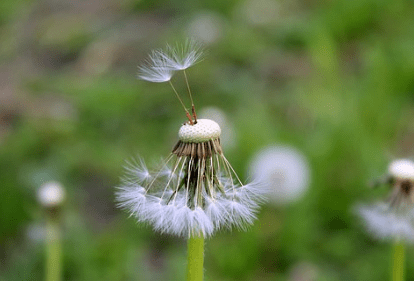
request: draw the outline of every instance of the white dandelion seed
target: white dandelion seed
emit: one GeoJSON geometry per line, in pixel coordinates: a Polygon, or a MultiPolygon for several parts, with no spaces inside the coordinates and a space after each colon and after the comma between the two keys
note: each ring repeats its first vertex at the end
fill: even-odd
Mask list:
{"type": "Polygon", "coordinates": [[[165,51],[160,49],[153,51],[143,66],[139,66],[138,78],[152,82],[166,82],[168,81],[184,110],[191,125],[195,124],[197,121],[197,117],[194,103],[187,76],[185,70],[201,60],[203,53],[201,45],[194,40],[188,40],[182,45],[177,45],[174,47],[168,45],[165,51]],[[189,113],[183,101],[171,81],[174,72],[179,70],[183,71],[192,107],[192,114],[189,113]]]}
{"type": "Polygon", "coordinates": [[[154,50],[148,58],[143,65],[138,67],[138,73],[137,78],[144,80],[151,82],[160,83],[170,81],[174,73],[174,69],[170,65],[164,54],[161,50],[154,50]]]}
{"type": "Polygon", "coordinates": [[[139,158],[138,160],[136,159],[127,160],[126,162],[125,169],[124,182],[129,182],[132,184],[136,183],[141,184],[147,182],[151,179],[151,175],[143,159],[139,158]],[[139,182],[135,181],[139,180],[139,182]]]}
{"type": "Polygon", "coordinates": [[[201,60],[203,56],[203,51],[201,45],[196,41],[192,39],[188,40],[182,45],[176,44],[176,46],[167,45],[166,51],[159,51],[159,55],[164,59],[169,67],[174,70],[184,70],[192,66],[201,60]]]}
{"type": "Polygon", "coordinates": [[[207,237],[222,228],[235,228],[244,229],[254,221],[260,204],[265,198],[265,191],[257,181],[243,185],[224,155],[220,143],[221,129],[216,122],[206,119],[199,119],[196,124],[192,125],[188,122],[181,126],[179,133],[179,140],[166,160],[162,168],[148,176],[146,167],[141,160],[126,168],[127,177],[123,177],[123,185],[119,187],[116,195],[119,206],[127,210],[139,221],[149,224],[158,232],[188,237],[200,235],[207,237]]]}
{"type": "Polygon", "coordinates": [[[310,183],[310,167],[304,155],[296,149],[288,146],[271,146],[263,149],[255,155],[250,165],[250,173],[254,178],[259,179],[270,192],[271,202],[277,205],[291,202],[300,198],[306,191],[310,183]]]}

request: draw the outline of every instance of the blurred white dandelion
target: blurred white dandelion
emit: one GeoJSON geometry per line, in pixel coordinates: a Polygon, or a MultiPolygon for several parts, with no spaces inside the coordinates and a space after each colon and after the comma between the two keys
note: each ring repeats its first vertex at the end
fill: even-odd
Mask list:
{"type": "Polygon", "coordinates": [[[37,244],[38,243],[44,242],[46,235],[46,230],[45,226],[39,223],[30,223],[26,228],[26,236],[29,241],[37,244]]]}
{"type": "Polygon", "coordinates": [[[392,189],[390,194],[385,202],[381,202],[370,205],[360,204],[356,206],[356,212],[362,219],[365,224],[368,231],[375,237],[380,239],[403,240],[412,243],[414,242],[414,194],[413,190],[414,186],[414,162],[406,159],[399,159],[390,163],[386,177],[384,177],[383,182],[391,184],[392,189]]]}
{"type": "Polygon", "coordinates": [[[202,56],[201,46],[190,39],[184,45],[174,47],[168,46],[166,51],[156,51],[152,53],[151,64],[144,67],[144,72],[152,75],[138,75],[142,79],[154,82],[162,81],[163,74],[158,78],[151,74],[159,68],[171,69],[171,76],[176,71],[183,70],[191,103],[191,115],[170,80],[168,80],[187,115],[188,121],[181,126],[178,135],[179,140],[166,160],[153,172],[149,170],[141,159],[126,165],[126,173],[116,194],[120,207],[125,209],[140,222],[149,224],[158,232],[187,237],[201,236],[206,237],[211,235],[219,229],[236,227],[243,229],[254,221],[259,205],[265,198],[265,191],[258,182],[254,181],[247,184],[243,184],[228,161],[223,154],[220,137],[222,132],[218,123],[208,119],[198,119],[192,97],[185,70],[199,61],[202,56]],[[149,76],[155,79],[145,79],[149,76]]]}
{"type": "Polygon", "coordinates": [[[205,11],[195,15],[193,19],[190,22],[188,26],[187,31],[190,36],[195,38],[199,40],[205,44],[212,44],[219,40],[223,36],[224,28],[224,21],[217,13],[205,11]]]}
{"type": "Polygon", "coordinates": [[[287,146],[270,146],[261,150],[254,156],[252,161],[249,166],[249,174],[264,184],[269,191],[270,201],[277,205],[289,203],[298,199],[301,198],[308,188],[310,183],[310,167],[305,156],[295,148],[287,146]]]}
{"type": "Polygon", "coordinates": [[[63,187],[60,183],[56,182],[48,182],[44,184],[38,189],[37,196],[37,198],[40,204],[44,207],[56,207],[60,205],[64,202],[66,196],[65,191],[63,187]]]}
{"type": "Polygon", "coordinates": [[[378,203],[373,205],[361,205],[357,206],[357,211],[359,215],[363,220],[367,229],[375,238],[380,239],[388,240],[401,239],[410,242],[414,242],[414,217],[412,212],[397,212],[391,208],[389,204],[383,203],[378,203]]]}
{"type": "Polygon", "coordinates": [[[306,261],[302,261],[293,265],[291,269],[289,271],[289,276],[288,280],[291,281],[314,281],[319,279],[318,277],[319,269],[316,265],[306,261]]]}
{"type": "Polygon", "coordinates": [[[242,4],[239,11],[245,20],[251,24],[260,26],[267,25],[277,22],[280,15],[279,15],[281,8],[281,3],[276,1],[266,0],[245,0],[242,4]]]}

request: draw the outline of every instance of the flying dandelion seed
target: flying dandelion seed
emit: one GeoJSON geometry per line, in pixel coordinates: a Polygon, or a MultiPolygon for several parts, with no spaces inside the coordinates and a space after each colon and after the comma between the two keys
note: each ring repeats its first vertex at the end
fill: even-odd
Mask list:
{"type": "Polygon", "coordinates": [[[156,231],[186,237],[209,236],[219,229],[236,227],[242,229],[254,222],[255,216],[260,204],[265,198],[266,190],[256,181],[244,185],[223,153],[220,139],[221,129],[217,123],[208,119],[197,119],[194,103],[185,70],[199,61],[202,56],[202,51],[198,44],[190,40],[182,46],[173,47],[168,46],[166,51],[158,50],[152,53],[146,65],[140,68],[139,78],[153,82],[168,81],[184,109],[188,119],[180,128],[178,134],[178,141],[171,153],[155,172],[150,172],[145,165],[143,160],[136,161],[127,165],[125,175],[116,195],[119,206],[129,211],[138,221],[151,225],[156,231]],[[191,115],[170,80],[175,71],[183,71],[191,104],[191,115]]]}

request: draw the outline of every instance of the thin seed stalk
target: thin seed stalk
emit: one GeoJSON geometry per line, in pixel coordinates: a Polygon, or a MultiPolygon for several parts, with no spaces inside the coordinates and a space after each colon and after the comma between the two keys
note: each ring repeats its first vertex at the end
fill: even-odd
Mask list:
{"type": "Polygon", "coordinates": [[[47,221],[46,230],[46,260],[45,267],[46,274],[45,281],[61,281],[61,254],[62,250],[61,247],[60,230],[58,225],[58,221],[52,217],[48,217],[47,221]]]}
{"type": "Polygon", "coordinates": [[[403,241],[400,240],[395,242],[393,246],[393,260],[392,279],[394,281],[403,281],[404,279],[405,253],[405,246],[403,241]]]}
{"type": "Polygon", "coordinates": [[[187,276],[186,281],[203,281],[203,273],[204,251],[204,238],[200,233],[200,236],[191,236],[188,240],[188,245],[187,268],[187,276]]]}

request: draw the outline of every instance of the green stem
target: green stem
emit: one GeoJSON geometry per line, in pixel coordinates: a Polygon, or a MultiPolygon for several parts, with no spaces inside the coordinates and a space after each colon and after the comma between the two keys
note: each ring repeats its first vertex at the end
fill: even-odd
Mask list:
{"type": "Polygon", "coordinates": [[[200,236],[196,236],[188,238],[188,253],[187,276],[187,281],[203,281],[203,273],[204,251],[204,238],[201,234],[200,236]]]}
{"type": "Polygon", "coordinates": [[[54,218],[49,217],[47,220],[46,231],[46,262],[45,266],[46,274],[46,281],[61,281],[61,245],[60,232],[59,228],[58,223],[54,218]]]}
{"type": "Polygon", "coordinates": [[[395,281],[403,281],[404,279],[404,273],[405,253],[405,247],[403,242],[401,241],[396,241],[393,247],[393,261],[392,280],[395,281]]]}

